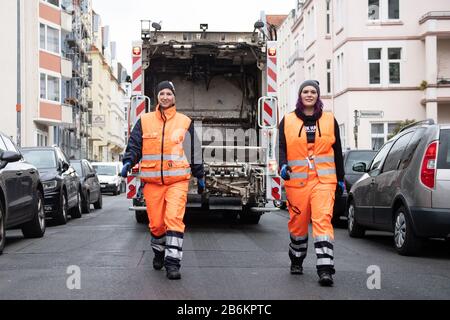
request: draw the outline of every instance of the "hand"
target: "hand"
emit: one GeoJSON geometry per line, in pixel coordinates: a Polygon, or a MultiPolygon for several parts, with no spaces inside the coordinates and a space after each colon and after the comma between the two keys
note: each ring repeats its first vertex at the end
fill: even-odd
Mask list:
{"type": "Polygon", "coordinates": [[[125,163],[123,167],[121,172],[121,176],[124,178],[127,178],[128,174],[128,170],[129,171],[131,167],[131,163],[127,162],[128,163],[125,163]]]}
{"type": "Polygon", "coordinates": [[[291,177],[290,176],[291,171],[292,173],[292,168],[289,166],[285,164],[286,165],[283,165],[281,170],[280,173],[281,177],[286,181],[289,181],[291,177]]]}
{"type": "Polygon", "coordinates": [[[339,181],[338,184],[338,191],[340,195],[341,193],[341,195],[345,193],[346,189],[346,186],[344,181],[339,181]]]}
{"type": "Polygon", "coordinates": [[[206,188],[206,185],[205,178],[201,178],[199,179],[198,180],[198,194],[203,194],[206,188]]]}

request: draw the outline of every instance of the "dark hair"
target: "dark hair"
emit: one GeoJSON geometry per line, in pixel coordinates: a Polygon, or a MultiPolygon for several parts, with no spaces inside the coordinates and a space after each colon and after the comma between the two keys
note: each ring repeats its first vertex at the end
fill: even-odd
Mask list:
{"type": "MultiPolygon", "coordinates": [[[[318,114],[319,113],[323,110],[324,106],[324,105],[319,96],[314,107],[314,114],[318,114]]],[[[303,114],[304,112],[305,107],[302,101],[301,95],[300,93],[296,106],[297,110],[301,111],[303,114]]]]}

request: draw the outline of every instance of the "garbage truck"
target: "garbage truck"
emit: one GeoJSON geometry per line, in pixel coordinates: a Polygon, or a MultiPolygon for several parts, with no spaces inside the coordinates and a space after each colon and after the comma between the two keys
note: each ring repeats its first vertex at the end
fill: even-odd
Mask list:
{"type": "MultiPolygon", "coordinates": [[[[157,104],[156,87],[159,82],[169,80],[174,83],[176,90],[177,111],[189,116],[194,123],[196,132],[201,138],[201,145],[206,176],[206,191],[198,196],[195,178],[190,183],[187,208],[210,211],[220,211],[226,218],[239,219],[244,223],[258,224],[263,213],[280,210],[271,204],[281,199],[281,180],[279,176],[276,153],[277,130],[279,119],[277,100],[277,42],[268,40],[261,30],[264,24],[260,22],[255,23],[255,32],[209,32],[206,25],[201,25],[201,31],[162,31],[159,24],[142,21],[141,40],[133,43],[132,95],[128,118],[130,131],[143,113],[154,111],[157,104]]],[[[135,212],[138,223],[148,223],[145,204],[139,174],[139,164],[133,168],[127,182],[127,196],[132,202],[130,210],[135,212]]]]}

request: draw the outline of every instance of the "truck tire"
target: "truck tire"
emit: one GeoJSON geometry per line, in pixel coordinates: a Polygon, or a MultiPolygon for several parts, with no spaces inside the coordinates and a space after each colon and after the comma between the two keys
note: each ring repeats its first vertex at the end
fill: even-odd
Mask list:
{"type": "Polygon", "coordinates": [[[23,234],[25,238],[41,238],[45,235],[46,226],[44,206],[44,199],[42,193],[37,189],[36,195],[37,197],[36,202],[36,206],[34,209],[32,220],[22,225],[21,229],[23,234]]]}
{"type": "Polygon", "coordinates": [[[148,225],[149,223],[149,221],[148,216],[146,211],[145,211],[139,210],[141,211],[135,211],[135,216],[137,223],[141,224],[145,224],[148,225]]]}
{"type": "Polygon", "coordinates": [[[240,214],[240,221],[245,224],[259,224],[262,215],[261,213],[253,212],[251,211],[251,207],[254,207],[250,205],[246,206],[246,208],[245,206],[240,214]]]}

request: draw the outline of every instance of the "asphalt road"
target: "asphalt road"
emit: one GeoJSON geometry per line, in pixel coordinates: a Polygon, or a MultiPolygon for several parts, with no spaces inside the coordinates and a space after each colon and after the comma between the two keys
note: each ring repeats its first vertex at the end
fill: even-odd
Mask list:
{"type": "Polygon", "coordinates": [[[49,226],[44,239],[24,240],[20,231],[7,231],[7,243],[4,253],[0,258],[0,299],[42,299],[46,300],[73,299],[90,299],[211,300],[248,300],[393,299],[450,299],[450,247],[448,243],[430,240],[422,257],[401,257],[394,251],[391,235],[384,233],[371,233],[364,239],[350,239],[344,229],[336,229],[335,262],[337,271],[334,288],[321,288],[317,282],[313,247],[311,242],[303,276],[293,276],[289,274],[287,212],[272,213],[263,216],[259,225],[252,226],[226,222],[217,215],[188,215],[182,267],[182,281],[167,281],[164,271],[153,271],[152,266],[153,254],[150,247],[150,237],[146,226],[136,224],[133,213],[127,211],[129,203],[124,196],[112,197],[104,195],[104,208],[93,212],[79,220],[72,220],[65,226],[49,226]],[[367,283],[370,276],[367,271],[370,265],[380,269],[380,289],[368,289],[367,283]],[[79,283],[70,280],[80,270],[79,283]],[[68,282],[70,287],[80,284],[81,289],[68,290],[68,282]],[[79,269],[69,269],[76,265],[79,269]]]}

